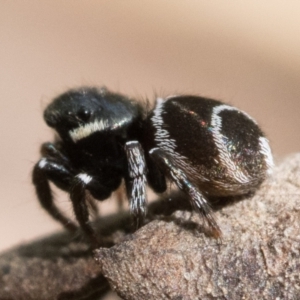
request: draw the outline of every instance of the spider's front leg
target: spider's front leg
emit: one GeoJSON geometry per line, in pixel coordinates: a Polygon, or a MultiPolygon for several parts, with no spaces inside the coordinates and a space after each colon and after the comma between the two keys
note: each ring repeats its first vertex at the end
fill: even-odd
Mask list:
{"type": "Polygon", "coordinates": [[[32,180],[35,187],[37,196],[41,205],[54,219],[58,221],[68,230],[73,232],[77,230],[78,228],[75,223],[65,216],[55,204],[54,202],[54,198],[52,194],[50,186],[49,181],[51,181],[60,188],[66,191],[69,189],[73,176],[68,160],[64,157],[56,147],[55,144],[50,143],[46,143],[42,145],[41,151],[44,156],[40,160],[34,167],[32,175],[32,180]]]}
{"type": "Polygon", "coordinates": [[[90,224],[89,221],[89,212],[87,203],[88,197],[86,192],[87,190],[96,198],[100,200],[108,198],[110,196],[111,190],[101,185],[99,178],[92,177],[91,175],[84,173],[80,173],[73,178],[70,189],[70,197],[73,205],[74,211],[76,218],[79,223],[81,228],[91,241],[92,247],[96,247],[100,245],[100,238],[97,236],[96,232],[90,224]]]}
{"type": "Polygon", "coordinates": [[[146,171],[147,173],[146,163],[143,150],[139,142],[135,141],[126,142],[125,149],[127,157],[129,174],[129,178],[125,178],[126,186],[130,204],[130,211],[134,218],[137,228],[142,224],[147,212],[146,184],[146,171]]]}

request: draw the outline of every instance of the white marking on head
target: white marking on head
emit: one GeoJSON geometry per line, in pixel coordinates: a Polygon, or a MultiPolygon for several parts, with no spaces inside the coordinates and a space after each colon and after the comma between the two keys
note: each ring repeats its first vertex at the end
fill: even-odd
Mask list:
{"type": "Polygon", "coordinates": [[[69,132],[70,136],[74,142],[76,142],[84,138],[89,136],[94,133],[100,131],[104,131],[104,130],[109,128],[109,125],[107,120],[96,120],[96,121],[82,125],[77,128],[72,130],[69,132]]]}
{"type": "Polygon", "coordinates": [[[42,158],[39,162],[38,165],[40,169],[43,169],[46,165],[48,163],[46,158],[42,158]]]}
{"type": "Polygon", "coordinates": [[[96,120],[92,122],[82,125],[77,128],[73,129],[69,131],[69,134],[73,141],[76,142],[82,139],[87,137],[96,132],[99,132],[107,130],[115,130],[130,122],[132,120],[129,118],[125,118],[118,122],[114,122],[112,119],[111,121],[107,120],[96,120]]]}
{"type": "Polygon", "coordinates": [[[250,119],[256,123],[249,115],[242,111],[234,107],[227,105],[223,104],[214,107],[212,113],[211,122],[213,138],[219,152],[219,157],[223,165],[226,166],[227,170],[231,177],[241,183],[249,183],[250,179],[247,174],[238,168],[235,162],[233,161],[224,141],[228,138],[221,133],[222,125],[222,119],[219,115],[222,111],[227,110],[232,111],[236,111],[243,114],[250,119]]]}
{"type": "Polygon", "coordinates": [[[264,155],[266,164],[267,166],[267,173],[270,174],[272,173],[274,165],[272,153],[270,148],[268,139],[264,138],[266,137],[261,137],[259,138],[260,150],[261,148],[260,153],[264,155]]]}
{"type": "Polygon", "coordinates": [[[92,179],[93,178],[89,175],[85,173],[81,173],[76,176],[78,178],[87,185],[88,184],[89,184],[92,179]]]}

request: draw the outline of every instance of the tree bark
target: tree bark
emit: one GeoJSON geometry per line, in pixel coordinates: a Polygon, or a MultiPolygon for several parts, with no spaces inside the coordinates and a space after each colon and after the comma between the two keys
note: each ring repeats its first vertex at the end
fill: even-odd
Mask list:
{"type": "Polygon", "coordinates": [[[0,255],[0,299],[97,299],[111,287],[124,299],[296,299],[300,299],[300,153],[289,157],[276,167],[273,174],[254,195],[241,199],[224,199],[215,204],[215,214],[223,233],[222,240],[215,240],[209,234],[209,230],[197,214],[191,211],[187,200],[182,194],[176,193],[149,206],[149,219],[147,224],[132,234],[130,216],[124,212],[111,216],[102,218],[97,224],[98,232],[105,236],[103,247],[94,251],[95,262],[87,243],[80,238],[76,239],[66,233],[59,233],[27,245],[23,245],[0,255]]]}
{"type": "Polygon", "coordinates": [[[96,255],[101,271],[121,297],[125,299],[265,299],[300,299],[300,154],[284,161],[275,171],[274,175],[268,180],[263,185],[252,198],[245,199],[220,209],[216,215],[223,232],[223,241],[217,241],[205,235],[205,230],[199,217],[194,213],[179,211],[167,219],[157,220],[152,222],[138,231],[127,241],[108,249],[99,249],[96,255]]]}

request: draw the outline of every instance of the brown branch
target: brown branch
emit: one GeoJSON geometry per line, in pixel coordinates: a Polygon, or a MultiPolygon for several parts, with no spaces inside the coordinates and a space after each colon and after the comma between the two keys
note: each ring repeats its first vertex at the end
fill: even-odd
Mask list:
{"type": "Polygon", "coordinates": [[[193,226],[192,221],[201,225],[201,221],[195,214],[181,211],[176,213],[168,220],[154,221],[137,232],[127,241],[108,249],[98,249],[96,256],[103,274],[122,298],[127,299],[277,299],[300,299],[300,154],[288,159],[277,168],[273,177],[265,183],[252,199],[247,199],[221,209],[216,214],[224,235],[221,243],[204,235],[198,227],[193,226]]]}
{"type": "Polygon", "coordinates": [[[157,217],[135,233],[130,234],[130,219],[127,213],[121,213],[101,219],[97,227],[106,238],[103,246],[116,245],[110,248],[99,248],[95,255],[98,264],[96,264],[86,243],[80,238],[76,239],[65,233],[56,234],[28,245],[23,245],[0,255],[0,299],[96,299],[107,291],[109,283],[123,299],[276,299],[300,299],[300,154],[287,159],[275,169],[273,177],[265,183],[254,196],[234,203],[219,203],[219,207],[216,216],[224,234],[221,242],[209,237],[207,229],[196,214],[185,211],[178,211],[172,214],[177,208],[189,210],[188,201],[180,194],[151,205],[150,212],[156,214],[170,215],[157,217]]]}

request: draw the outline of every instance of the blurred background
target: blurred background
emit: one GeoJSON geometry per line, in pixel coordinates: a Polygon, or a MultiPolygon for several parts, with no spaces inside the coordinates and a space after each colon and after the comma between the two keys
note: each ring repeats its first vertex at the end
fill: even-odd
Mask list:
{"type": "MultiPolygon", "coordinates": [[[[300,101],[300,3],[295,1],[286,2],[278,1],[176,1],[172,0],[116,1],[15,1],[0,1],[0,132],[1,136],[0,159],[0,251],[61,228],[38,205],[31,182],[31,169],[39,157],[39,147],[42,142],[52,140],[53,134],[44,123],[42,117],[43,110],[53,97],[69,88],[81,85],[105,85],[111,89],[134,97],[154,99],[155,94],[163,95],[186,93],[198,94],[222,100],[245,110],[259,122],[270,140],[275,156],[280,157],[300,150],[300,120],[299,115],[300,101]]],[[[108,200],[99,208],[106,211],[113,210],[113,200],[108,200]]],[[[66,195],[60,195],[58,201],[63,204],[69,202],[66,195]]]]}

